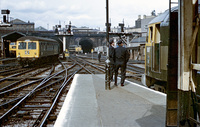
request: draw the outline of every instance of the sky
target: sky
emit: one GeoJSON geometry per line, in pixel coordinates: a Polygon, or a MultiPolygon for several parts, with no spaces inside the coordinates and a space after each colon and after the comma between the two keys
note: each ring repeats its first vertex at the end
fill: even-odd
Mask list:
{"type": "MultiPolygon", "coordinates": [[[[22,20],[26,22],[30,21],[35,23],[35,27],[41,26],[45,28],[50,30],[56,25],[61,24],[62,27],[69,24],[69,21],[71,21],[72,25],[78,27],[85,26],[91,28],[97,28],[102,30],[105,29],[106,15],[106,0],[0,0],[0,9],[10,9],[10,14],[9,16],[15,19],[17,18],[22,20]]],[[[151,11],[155,10],[157,15],[157,13],[161,13],[168,9],[169,5],[169,0],[109,0],[109,20],[111,23],[111,27],[117,27],[119,23],[122,23],[124,19],[125,27],[129,26],[132,27],[135,25],[135,20],[137,20],[139,14],[142,18],[144,15],[151,15],[151,11]]],[[[1,18],[2,20],[2,15],[1,18]]]]}

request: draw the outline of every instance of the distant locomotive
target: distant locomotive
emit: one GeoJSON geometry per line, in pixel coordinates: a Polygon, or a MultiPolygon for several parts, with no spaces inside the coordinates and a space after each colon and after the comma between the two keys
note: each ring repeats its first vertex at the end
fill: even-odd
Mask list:
{"type": "MultiPolygon", "coordinates": [[[[145,55],[146,53],[145,60],[145,65],[146,85],[149,87],[154,86],[155,89],[159,91],[165,92],[167,83],[167,73],[168,57],[169,43],[172,43],[174,47],[177,47],[178,41],[178,7],[173,7],[171,10],[171,21],[170,21],[173,27],[171,28],[170,33],[170,38],[173,38],[169,40],[169,10],[166,11],[155,18],[149,23],[148,28],[148,41],[145,46],[145,55]]],[[[174,53],[174,57],[178,54],[174,53]]],[[[178,51],[178,47],[176,50],[178,51]]]]}
{"type": "Polygon", "coordinates": [[[58,42],[57,41],[52,39],[39,37],[31,36],[24,36],[26,37],[22,37],[17,40],[16,55],[17,58],[19,62],[22,66],[29,65],[41,64],[41,63],[53,61],[57,60],[59,55],[60,50],[60,46],[58,42]]]}
{"type": "Polygon", "coordinates": [[[82,48],[80,45],[69,45],[69,52],[72,53],[83,53],[82,48]]]}

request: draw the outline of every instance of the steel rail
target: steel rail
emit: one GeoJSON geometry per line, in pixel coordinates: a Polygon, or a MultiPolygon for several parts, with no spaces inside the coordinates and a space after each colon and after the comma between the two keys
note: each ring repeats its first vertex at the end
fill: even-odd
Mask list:
{"type": "Polygon", "coordinates": [[[85,67],[86,64],[84,62],[84,66],[82,65],[78,62],[77,63],[77,64],[89,73],[94,74],[94,73],[89,70],[85,67]]]}
{"type": "Polygon", "coordinates": [[[131,64],[126,64],[129,66],[126,68],[130,67],[131,69],[141,73],[144,73],[145,71],[145,69],[131,64]]]}
{"type": "MultiPolygon", "coordinates": [[[[44,80],[46,81],[42,82],[32,90],[29,92],[18,102],[10,109],[0,117],[0,123],[2,123],[4,119],[8,118],[9,115],[12,114],[12,111],[18,108],[20,104],[22,104],[26,99],[32,95],[33,95],[33,94],[37,89],[50,80],[53,76],[48,75],[50,76],[46,76],[50,78],[46,79],[44,80]]],[[[61,71],[59,72],[53,75],[55,75],[55,76],[63,72],[64,71],[61,71]]],[[[52,73],[51,71],[50,73],[52,73]]]]}
{"type": "MultiPolygon", "coordinates": [[[[33,95],[34,93],[39,91],[40,90],[42,89],[40,88],[43,84],[47,83],[50,79],[62,73],[63,73],[64,70],[61,71],[52,75],[49,74],[49,76],[46,76],[49,78],[45,78],[45,82],[43,79],[43,83],[42,81],[39,85],[29,92],[23,97],[22,97],[20,101],[18,102],[10,109],[0,117],[0,123],[1,123],[6,119],[7,119],[10,114],[12,114],[12,110],[13,111],[18,108],[19,108],[19,104],[20,106],[24,101],[25,103],[25,100],[33,95]]],[[[62,80],[64,79],[60,79],[54,82],[55,83],[56,83],[60,81],[61,80],[62,80]]],[[[47,86],[42,88],[45,89],[47,87],[49,86],[47,86]]],[[[53,85],[53,83],[50,84],[53,85]]]]}
{"type": "MultiPolygon", "coordinates": [[[[40,124],[44,124],[49,115],[51,111],[55,105],[55,104],[52,105],[51,106],[48,111],[50,112],[48,113],[49,112],[45,113],[45,114],[42,118],[42,115],[39,117],[38,118],[33,125],[33,127],[35,127],[39,125],[40,124]],[[42,119],[41,121],[39,120],[42,119]]],[[[67,75],[67,70],[69,70],[75,66],[76,64],[75,63],[71,66],[68,68],[66,68],[64,64],[59,60],[66,72],[67,75]]],[[[60,78],[60,82],[62,80],[64,80],[63,83],[67,81],[66,80],[68,76],[63,77],[61,80],[60,78]]],[[[54,101],[54,103],[57,99],[56,100],[57,94],[53,97],[52,101],[54,101]]],[[[51,84],[47,86],[44,87],[47,87],[51,85],[51,84]]],[[[62,85],[61,85],[59,89],[60,89],[62,85]]],[[[38,90],[36,91],[39,91],[41,89],[38,90]]],[[[44,113],[43,111],[41,114],[44,113]]],[[[59,93],[59,92],[60,91],[56,92],[59,93]]],[[[42,89],[44,88],[40,88],[42,89]]]]}
{"type": "Polygon", "coordinates": [[[26,87],[30,85],[34,84],[41,81],[42,80],[44,80],[44,78],[42,78],[35,81],[31,82],[30,82],[21,86],[10,89],[2,92],[0,92],[0,97],[1,97],[13,92],[26,87]]]}
{"type": "Polygon", "coordinates": [[[98,70],[99,70],[105,73],[105,69],[103,69],[94,65],[95,64],[91,62],[81,58],[78,59],[82,59],[80,60],[87,62],[86,64],[87,64],[98,70]]]}
{"type": "Polygon", "coordinates": [[[105,69],[101,68],[96,66],[90,62],[86,63],[96,69],[105,73],[105,69]]]}
{"type": "MultiPolygon", "coordinates": [[[[48,111],[47,111],[39,124],[39,127],[42,127],[45,123],[48,117],[55,106],[56,103],[61,93],[67,84],[69,83],[76,73],[77,73],[81,70],[83,69],[81,68],[73,73],[68,79],[67,81],[68,74],[67,76],[67,71],[68,69],[62,64],[64,67],[66,71],[66,74],[65,79],[59,90],[56,95],[56,97],[55,97],[53,102],[51,106],[48,111]]],[[[75,63],[74,65],[71,66],[74,67],[75,63]]]]}
{"type": "Polygon", "coordinates": [[[39,127],[42,127],[45,123],[47,119],[54,107],[62,91],[66,85],[67,84],[68,84],[70,80],[71,82],[71,80],[74,76],[79,70],[75,72],[74,72],[62,86],[58,92],[49,110],[46,112],[39,125],[39,127]]]}
{"type": "Polygon", "coordinates": [[[11,68],[13,69],[4,70],[0,71],[0,75],[3,73],[16,70],[21,68],[11,68]]]}
{"type": "MultiPolygon", "coordinates": [[[[0,117],[0,123],[2,123],[5,118],[6,120],[11,113],[12,115],[12,111],[20,107],[18,106],[20,105],[24,102],[25,102],[26,99],[30,97],[34,94],[40,90],[45,89],[43,88],[49,87],[49,85],[45,86],[42,87],[42,85],[46,83],[52,78],[55,76],[57,76],[59,74],[63,73],[65,70],[67,75],[67,73],[66,69],[64,70],[63,70],[59,72],[52,75],[46,76],[49,77],[44,79],[46,80],[42,80],[44,81],[39,84],[39,85],[29,92],[28,93],[27,95],[26,95],[18,102],[10,109],[0,117]]],[[[70,78],[68,80],[67,79],[67,77],[65,77],[65,80],[67,80],[67,81],[64,81],[66,83],[62,83],[64,84],[60,86],[60,89],[63,89],[65,85],[66,85],[70,78]]],[[[60,79],[56,81],[55,82],[50,84],[50,85],[54,85],[53,84],[60,81],[64,79],[64,78],[63,78],[61,79],[60,79]]],[[[81,70],[83,69],[83,67],[81,68],[77,71],[76,72],[76,73],[81,70]]],[[[54,103],[56,100],[57,99],[54,99],[54,103]]],[[[75,65],[76,64],[72,65],[74,67],[75,65]]],[[[71,77],[73,77],[72,75],[71,77]]],[[[48,118],[48,115],[47,116],[48,118]]]]}
{"type": "Polygon", "coordinates": [[[2,82],[9,78],[21,75],[24,73],[26,73],[34,70],[35,69],[31,69],[18,73],[11,75],[5,78],[0,79],[0,82],[2,82]]]}
{"type": "MultiPolygon", "coordinates": [[[[84,64],[84,66],[79,63],[77,60],[77,64],[80,66],[89,73],[91,74],[95,74],[89,70],[85,67],[86,66],[86,62],[89,62],[87,61],[82,59],[81,60],[85,62],[83,62],[84,64]]],[[[80,60],[80,58],[78,58],[79,60],[80,60]]]]}
{"type": "MultiPolygon", "coordinates": [[[[26,78],[23,78],[20,80],[16,82],[12,83],[11,84],[4,87],[0,89],[0,92],[3,91],[10,89],[16,85],[28,79],[28,77],[24,77],[26,78]]],[[[33,74],[29,77],[37,75],[49,69],[50,68],[47,68],[39,72],[33,74]]]]}

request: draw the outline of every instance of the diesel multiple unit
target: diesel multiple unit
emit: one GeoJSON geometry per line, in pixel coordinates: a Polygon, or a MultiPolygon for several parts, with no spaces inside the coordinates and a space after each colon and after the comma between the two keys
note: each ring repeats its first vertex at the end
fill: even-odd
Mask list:
{"type": "Polygon", "coordinates": [[[60,47],[58,42],[57,41],[52,39],[39,37],[29,36],[24,36],[26,37],[22,37],[17,40],[16,49],[16,56],[18,59],[21,65],[23,66],[29,64],[27,65],[36,64],[40,64],[44,62],[53,61],[57,59],[58,59],[60,47]]]}

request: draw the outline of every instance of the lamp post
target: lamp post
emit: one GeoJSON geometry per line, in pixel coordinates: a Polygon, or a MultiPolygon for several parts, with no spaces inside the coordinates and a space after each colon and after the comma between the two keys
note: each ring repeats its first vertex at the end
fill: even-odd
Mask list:
{"type": "Polygon", "coordinates": [[[109,72],[110,68],[109,63],[110,63],[109,56],[109,32],[110,28],[109,19],[109,2],[110,1],[106,0],[106,32],[107,46],[107,60],[104,62],[106,62],[105,71],[106,69],[105,82],[105,89],[109,89],[108,88],[110,89],[110,73],[109,75],[110,70],[109,72]]]}

